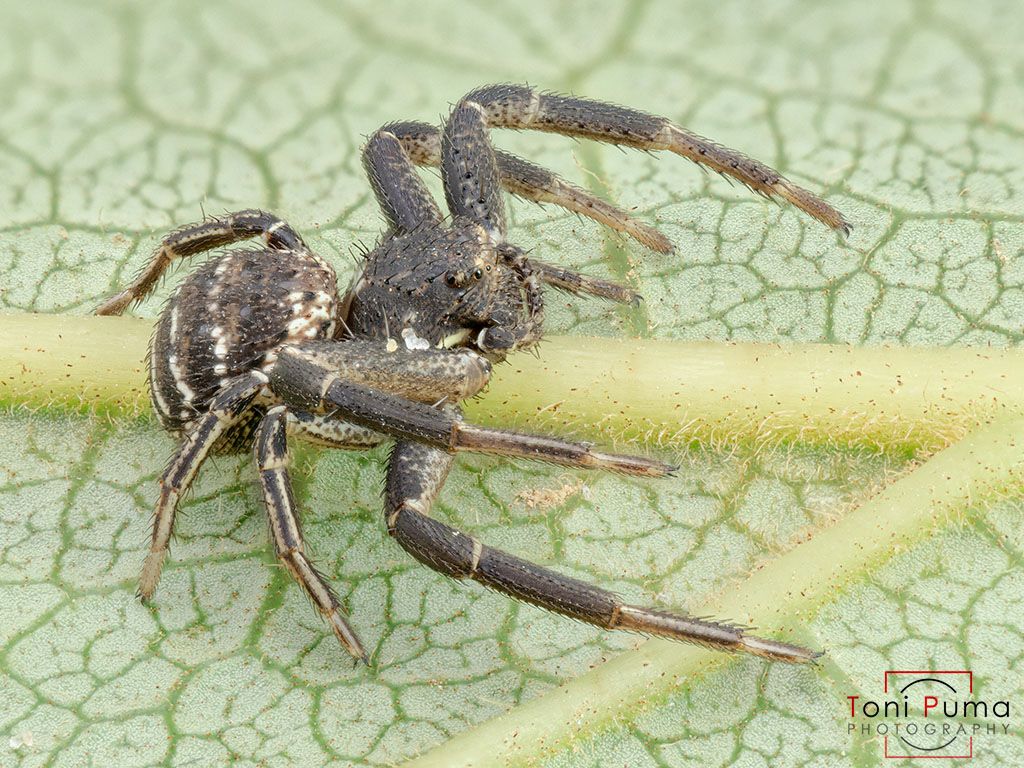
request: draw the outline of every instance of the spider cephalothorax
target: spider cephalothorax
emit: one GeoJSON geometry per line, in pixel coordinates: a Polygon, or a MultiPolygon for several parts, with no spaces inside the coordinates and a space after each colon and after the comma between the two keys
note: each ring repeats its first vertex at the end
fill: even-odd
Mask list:
{"type": "Polygon", "coordinates": [[[139,594],[147,600],[154,592],[169,545],[178,501],[211,451],[253,450],[277,556],[310,596],[345,648],[357,658],[368,658],[329,584],[308,559],[287,471],[287,438],[295,437],[338,448],[364,448],[394,439],[385,486],[385,518],[389,534],[417,560],[456,579],[471,579],[505,594],[607,629],[634,630],[790,662],[810,661],[817,654],[796,646],[752,636],[740,627],[622,603],[614,594],[498,550],[429,516],[457,451],[476,451],[651,477],[668,475],[674,467],[653,459],[600,452],[586,444],[477,426],[464,422],[457,404],[483,390],[491,374],[491,362],[539,341],[543,318],[542,285],[623,302],[638,299],[630,288],[539,261],[508,241],[502,187],[523,198],[554,203],[603,223],[656,250],[672,252],[663,234],[540,167],[491,148],[488,132],[493,127],[533,128],[651,150],[669,150],[739,181],[765,196],[780,196],[836,230],[847,232],[850,226],[836,210],[761,163],[688,132],[665,119],[610,104],[539,92],[525,86],[503,85],[477,89],[458,102],[441,131],[425,123],[392,123],[373,133],[363,150],[364,166],[387,223],[387,232],[371,251],[347,294],[339,298],[335,273],[285,222],[264,211],[246,210],[186,227],[169,235],[134,283],[101,306],[99,314],[117,314],[146,295],[172,261],[254,237],[263,238],[262,249],[223,252],[186,277],[160,316],[149,359],[151,397],[162,426],[183,439],[161,478],[150,547],[140,580],[139,594]],[[413,166],[439,165],[451,216],[443,216],[413,166]]]}
{"type": "Polygon", "coordinates": [[[522,252],[506,244],[495,244],[480,224],[457,220],[449,227],[426,226],[387,239],[366,256],[366,266],[349,292],[350,305],[344,321],[353,334],[377,338],[400,337],[422,339],[431,347],[468,347],[499,359],[513,348],[531,345],[540,338],[543,304],[539,281],[522,252]]]}

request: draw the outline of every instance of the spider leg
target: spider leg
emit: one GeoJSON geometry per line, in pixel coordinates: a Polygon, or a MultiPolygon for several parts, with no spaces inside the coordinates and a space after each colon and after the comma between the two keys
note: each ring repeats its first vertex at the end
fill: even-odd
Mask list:
{"type": "Polygon", "coordinates": [[[538,460],[566,466],[609,470],[637,476],[658,477],[670,474],[676,467],[653,459],[594,451],[587,444],[472,425],[462,421],[458,414],[346,380],[324,363],[304,353],[304,347],[283,347],[270,376],[270,384],[274,392],[292,406],[304,410],[325,409],[336,413],[341,419],[402,439],[419,441],[450,452],[471,451],[538,460]]]}
{"type": "Polygon", "coordinates": [[[195,424],[170,460],[159,482],[160,494],[155,507],[150,547],[141,572],[138,593],[143,602],[151,598],[159,580],[173,530],[176,510],[180,497],[191,485],[199,469],[220,437],[233,425],[240,421],[253,400],[268,380],[266,375],[258,371],[253,371],[228,381],[211,402],[209,410],[195,424]]]}
{"type": "Polygon", "coordinates": [[[305,553],[305,545],[287,468],[287,417],[284,405],[269,409],[257,429],[254,451],[270,527],[277,557],[304,589],[327,621],[344,648],[354,657],[368,664],[368,656],[359,639],[346,620],[340,603],[330,584],[315,568],[305,553]]]}
{"type": "Polygon", "coordinates": [[[641,299],[640,295],[628,287],[621,284],[596,278],[568,269],[530,259],[530,264],[534,271],[544,283],[561,290],[578,295],[585,294],[626,304],[638,304],[641,299]]]}
{"type": "Polygon", "coordinates": [[[260,210],[250,209],[229,214],[186,226],[167,235],[149,261],[126,288],[107,300],[94,311],[99,315],[119,315],[133,302],[141,300],[150,293],[158,280],[175,259],[189,257],[261,234],[268,247],[275,250],[308,252],[308,248],[300,236],[285,222],[276,216],[260,210]]]}
{"type": "Polygon", "coordinates": [[[311,386],[316,387],[327,378],[334,377],[429,405],[442,401],[455,402],[474,396],[486,386],[492,370],[490,363],[482,356],[468,349],[444,350],[440,349],[410,350],[401,345],[390,352],[383,341],[353,338],[342,341],[313,341],[282,348],[281,352],[286,358],[282,364],[280,353],[275,368],[282,365],[282,370],[273,376],[275,393],[289,401],[296,409],[315,410],[320,404],[311,386]]]}
{"type": "Polygon", "coordinates": [[[623,210],[567,181],[544,168],[508,153],[495,151],[502,182],[511,194],[541,203],[553,203],[574,212],[592,219],[616,231],[626,234],[645,246],[659,253],[672,254],[675,249],[668,237],[658,230],[635,219],[623,210]]]}
{"type": "Polygon", "coordinates": [[[328,414],[320,414],[289,409],[287,414],[288,420],[288,432],[297,436],[308,442],[337,449],[365,449],[374,447],[386,440],[386,436],[363,427],[335,418],[328,414]]]}
{"type": "Polygon", "coordinates": [[[848,235],[852,227],[838,211],[815,195],[792,183],[772,168],[735,150],[716,144],[677,125],[665,118],[609,103],[538,91],[528,86],[504,84],[483,87],[468,94],[457,105],[456,112],[470,108],[479,111],[489,127],[539,130],[648,150],[667,150],[740,182],[752,190],[767,197],[780,197],[831,228],[848,235]]]}
{"type": "Polygon", "coordinates": [[[643,607],[625,604],[613,593],[538,565],[482,543],[477,539],[430,517],[429,511],[450,469],[452,457],[441,449],[409,441],[399,441],[392,454],[386,481],[386,516],[388,531],[405,550],[422,563],[439,572],[459,580],[469,579],[514,598],[605,629],[622,629],[699,644],[719,650],[744,652],[775,660],[793,663],[811,662],[818,654],[794,645],[748,635],[739,627],[643,607]]]}
{"type": "Polygon", "coordinates": [[[640,300],[640,294],[622,284],[590,277],[592,276],[534,259],[526,259],[526,253],[520,248],[504,242],[498,250],[511,260],[522,259],[527,261],[531,274],[543,283],[560,290],[579,295],[583,294],[613,301],[619,301],[625,304],[637,304],[640,300]]]}
{"type": "Polygon", "coordinates": [[[393,231],[397,233],[408,232],[425,223],[435,224],[443,220],[442,214],[426,186],[417,173],[401,142],[385,127],[374,133],[367,142],[362,153],[364,167],[378,202],[393,231]]]}
{"type": "Polygon", "coordinates": [[[497,249],[510,265],[519,262],[525,263],[532,277],[558,289],[579,295],[585,294],[624,303],[637,304],[641,298],[635,291],[621,284],[588,276],[579,272],[532,259],[528,259],[525,251],[517,246],[507,243],[501,243],[497,249]]]}
{"type": "Polygon", "coordinates": [[[477,222],[486,230],[494,243],[504,242],[507,229],[504,205],[497,161],[489,140],[487,119],[483,107],[476,103],[464,100],[455,106],[444,126],[441,144],[441,172],[447,204],[453,215],[477,222]]]}
{"type": "MultiPolygon", "coordinates": [[[[667,237],[656,229],[636,220],[625,211],[573,184],[544,168],[507,152],[494,150],[501,183],[508,192],[521,198],[540,203],[550,203],[589,218],[614,230],[626,234],[652,250],[663,253],[672,253],[674,249],[667,237]]],[[[382,130],[394,135],[403,146],[410,160],[417,165],[439,167],[441,163],[441,131],[435,126],[422,122],[408,121],[388,124],[382,130]]]]}

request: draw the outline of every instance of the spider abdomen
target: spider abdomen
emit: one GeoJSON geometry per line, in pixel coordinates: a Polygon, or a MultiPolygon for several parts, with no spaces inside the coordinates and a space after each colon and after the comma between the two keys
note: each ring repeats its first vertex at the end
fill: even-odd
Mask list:
{"type": "MultiPolygon", "coordinates": [[[[336,273],[322,261],[303,253],[264,250],[260,251],[230,251],[202,265],[181,284],[161,314],[148,359],[152,403],[164,428],[178,434],[206,411],[212,397],[232,378],[252,370],[269,368],[275,360],[279,345],[332,337],[337,317],[336,273]]],[[[245,434],[226,435],[223,448],[244,444],[245,434]]],[[[247,420],[240,431],[248,433],[254,424],[247,420]]]]}

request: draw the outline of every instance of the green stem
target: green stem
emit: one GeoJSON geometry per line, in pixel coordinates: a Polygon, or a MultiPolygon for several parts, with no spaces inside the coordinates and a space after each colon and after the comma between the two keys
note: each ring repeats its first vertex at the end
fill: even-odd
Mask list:
{"type": "Polygon", "coordinates": [[[131,318],[33,314],[1,314],[0,319],[0,406],[34,409],[65,409],[137,416],[149,409],[146,371],[144,361],[154,322],[131,318]]]}
{"type": "MultiPolygon", "coordinates": [[[[596,436],[610,442],[635,441],[664,445],[801,442],[825,445],[850,445],[889,450],[934,451],[955,441],[979,424],[1003,414],[1024,414],[1024,352],[1014,349],[924,348],[863,348],[836,346],[694,343],[552,336],[541,346],[539,356],[517,355],[498,368],[484,398],[467,404],[467,417],[497,425],[513,425],[596,436]]],[[[0,405],[106,411],[138,416],[148,408],[143,359],[152,327],[151,320],[25,314],[0,316],[0,405]]]]}
{"type": "MultiPolygon", "coordinates": [[[[1014,416],[979,429],[893,484],[833,526],[813,535],[753,574],[722,597],[695,608],[696,613],[723,616],[758,626],[759,632],[783,639],[792,632],[794,641],[808,643],[806,627],[823,604],[836,600],[839,592],[949,520],[951,515],[1020,487],[1024,477],[1024,418],[1014,416]]],[[[405,768],[510,766],[536,763],[584,735],[633,717],[711,667],[728,661],[712,652],[663,640],[650,640],[634,651],[624,653],[591,672],[490,721],[455,736],[436,749],[406,764],[405,768]]]]}

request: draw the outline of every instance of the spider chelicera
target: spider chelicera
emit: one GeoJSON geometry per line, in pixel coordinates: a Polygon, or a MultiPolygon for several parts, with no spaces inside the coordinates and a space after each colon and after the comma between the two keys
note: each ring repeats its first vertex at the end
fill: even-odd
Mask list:
{"type": "Polygon", "coordinates": [[[668,150],[739,181],[764,196],[785,199],[832,228],[847,234],[850,227],[838,211],[761,163],[695,135],[661,117],[597,101],[539,92],[527,86],[499,85],[475,89],[456,104],[442,129],[416,121],[387,124],[372,135],[363,149],[363,162],[388,228],[346,294],[339,296],[335,272],[288,224],[270,213],[249,209],[191,225],[169,234],[136,280],[96,311],[114,315],[146,296],[172,261],[257,236],[265,242],[259,250],[227,251],[206,262],[184,280],[160,315],[148,362],[152,402],[162,426],[182,440],[160,479],[150,547],[141,573],[139,594],[145,601],[153,595],[169,545],[177,505],[209,453],[253,450],[277,556],[314,601],[344,647],[357,659],[369,659],[331,587],[307,556],[287,470],[289,436],[337,448],[362,449],[394,439],[384,490],[387,532],[418,561],[455,579],[471,579],[507,595],[604,628],[632,630],[790,662],[807,662],[818,655],[804,648],[747,634],[744,628],[623,603],[614,594],[491,547],[428,515],[458,451],[474,451],[649,477],[668,475],[674,467],[653,459],[600,452],[585,444],[471,425],[462,420],[458,404],[486,387],[493,363],[537,343],[542,333],[544,285],[625,303],[638,298],[629,288],[539,261],[508,242],[502,188],[522,198],[555,204],[598,221],[659,252],[672,252],[663,234],[542,168],[492,148],[487,131],[496,127],[542,130],[649,150],[668,150]],[[440,166],[450,220],[443,215],[415,170],[415,165],[440,166]]]}

